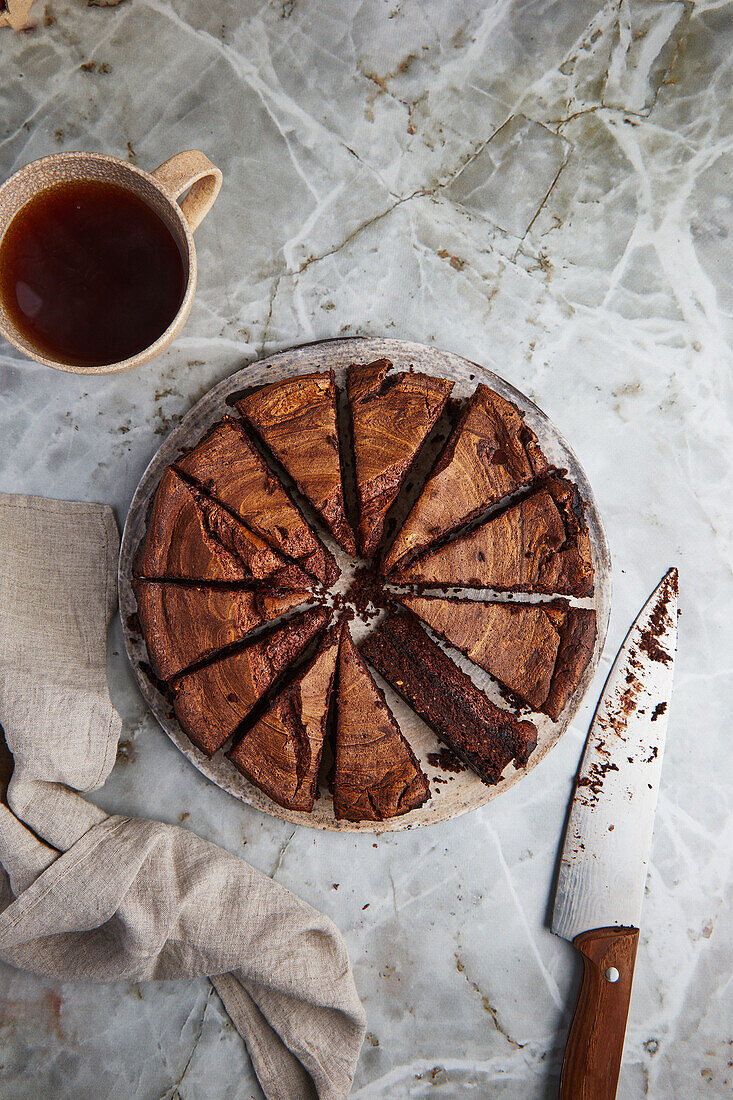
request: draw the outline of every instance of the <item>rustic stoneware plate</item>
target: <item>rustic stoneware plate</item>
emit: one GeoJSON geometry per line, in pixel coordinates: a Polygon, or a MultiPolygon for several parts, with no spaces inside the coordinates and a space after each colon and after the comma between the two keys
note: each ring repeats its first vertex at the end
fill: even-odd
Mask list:
{"type": "MultiPolygon", "coordinates": [[[[427,346],[395,340],[356,338],[329,341],[288,350],[259,361],[226,379],[204,396],[166,439],[146,469],[133,498],[124,529],[119,566],[120,610],[128,655],[142,693],[165,732],[185,756],[213,782],[245,803],[295,824],[342,831],[384,832],[437,823],[482,806],[520,781],[527,772],[539,764],[570,724],[596,671],[608,627],[611,592],[611,566],[608,545],[590,486],[580,463],[553,424],[536,405],[500,377],[459,356],[427,346]],[[237,772],[221,751],[209,760],[190,742],[170,713],[170,706],[146,674],[147,652],[142,638],[133,628],[136,603],[132,587],[132,562],[145,529],[148,506],[164,470],[182,450],[192,447],[224,413],[232,413],[232,396],[249,387],[316,370],[334,369],[338,385],[345,385],[345,370],[351,362],[367,363],[382,356],[391,360],[396,370],[414,369],[455,380],[454,397],[469,396],[481,380],[520,407],[550,461],[568,470],[588,505],[586,514],[595,571],[595,593],[592,599],[573,602],[596,609],[598,630],[593,658],[558,724],[541,714],[526,712],[538,727],[538,744],[526,769],[517,772],[510,765],[497,787],[486,787],[471,771],[447,772],[430,764],[427,756],[441,749],[434,734],[377,675],[390,706],[430,780],[432,796],[427,803],[405,815],[383,823],[338,822],[334,817],[331,794],[323,787],[312,814],[288,811],[275,804],[237,772]]],[[[450,655],[496,703],[506,705],[492,678],[452,650],[450,655]]],[[[358,563],[351,560],[319,529],[323,538],[336,557],[344,573],[336,589],[344,592],[358,563]]],[[[357,643],[379,620],[364,624],[357,618],[351,625],[357,643]]]]}

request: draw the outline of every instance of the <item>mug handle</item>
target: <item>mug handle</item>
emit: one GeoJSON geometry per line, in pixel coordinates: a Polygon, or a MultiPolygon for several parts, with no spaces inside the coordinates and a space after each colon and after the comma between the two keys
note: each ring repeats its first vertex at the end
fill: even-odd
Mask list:
{"type": "Polygon", "coordinates": [[[222,172],[199,150],[186,150],[178,153],[167,160],[151,173],[153,177],[174,202],[186,189],[191,189],[179,205],[188,222],[191,232],[195,231],[204,219],[214,203],[222,185],[222,172]]]}

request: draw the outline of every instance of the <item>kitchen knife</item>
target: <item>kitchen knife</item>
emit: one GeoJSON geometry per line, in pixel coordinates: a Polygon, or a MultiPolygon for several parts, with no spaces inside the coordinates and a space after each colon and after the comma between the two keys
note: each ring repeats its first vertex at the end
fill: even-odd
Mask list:
{"type": "Polygon", "coordinates": [[[616,1094],[629,1007],[642,904],[656,808],[673,675],[677,625],[677,569],[670,569],[640,612],[614,662],[592,722],[574,792],[556,888],[552,931],[573,943],[583,957],[583,980],[566,1046],[560,1086],[560,1100],[613,1100],[616,1094]]]}

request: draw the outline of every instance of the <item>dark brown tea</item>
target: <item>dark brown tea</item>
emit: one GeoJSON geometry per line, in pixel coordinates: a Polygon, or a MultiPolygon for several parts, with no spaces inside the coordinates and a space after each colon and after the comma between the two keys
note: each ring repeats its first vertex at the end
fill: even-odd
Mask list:
{"type": "Polygon", "coordinates": [[[137,195],[118,185],[99,181],[80,181],[61,184],[40,192],[17,212],[0,242],[0,299],[11,321],[27,341],[46,358],[84,367],[100,366],[131,358],[155,342],[166,330],[178,312],[185,293],[186,272],[180,247],[164,221],[137,195]]]}

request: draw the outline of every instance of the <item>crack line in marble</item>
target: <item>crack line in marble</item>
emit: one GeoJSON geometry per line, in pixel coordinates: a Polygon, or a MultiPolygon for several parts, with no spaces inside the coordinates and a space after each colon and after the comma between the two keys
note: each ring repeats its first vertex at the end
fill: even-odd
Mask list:
{"type": "Polygon", "coordinates": [[[484,818],[483,823],[495,846],[500,867],[506,881],[510,895],[524,930],[539,971],[555,1004],[565,1015],[568,1011],[568,1007],[560,992],[559,988],[542,960],[535,937],[514,885],[509,867],[505,858],[498,833],[488,821],[484,818]]]}

